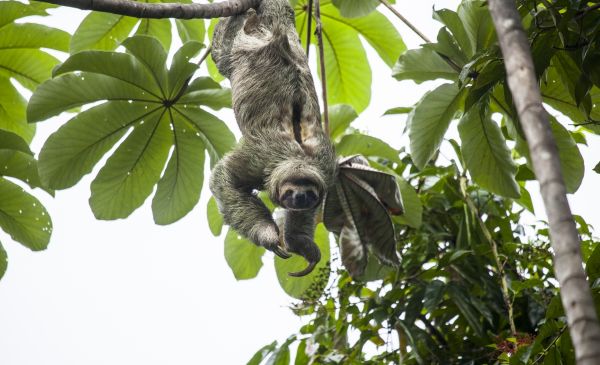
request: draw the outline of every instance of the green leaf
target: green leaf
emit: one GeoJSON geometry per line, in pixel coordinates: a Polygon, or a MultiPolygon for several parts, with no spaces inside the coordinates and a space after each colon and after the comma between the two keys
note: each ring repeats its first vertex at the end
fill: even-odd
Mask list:
{"type": "Polygon", "coordinates": [[[342,16],[349,18],[358,17],[364,16],[374,11],[381,2],[378,0],[332,0],[333,5],[338,8],[342,16]]]}
{"type": "Polygon", "coordinates": [[[308,365],[310,361],[309,357],[306,353],[306,340],[301,340],[298,345],[295,358],[294,365],[308,365]]]}
{"type": "Polygon", "coordinates": [[[27,123],[25,111],[28,103],[7,78],[0,77],[0,128],[14,133],[26,140],[29,144],[33,138],[35,131],[35,126],[27,123]]]}
{"type": "MultiPolygon", "coordinates": [[[[32,155],[18,151],[8,150],[0,150],[0,176],[14,177],[26,183],[33,188],[38,187],[45,188],[41,182],[38,172],[38,163],[32,155]]],[[[53,194],[52,190],[45,190],[52,194],[53,194]]]]}
{"type": "Polygon", "coordinates": [[[199,77],[192,82],[188,87],[185,94],[178,100],[178,104],[198,104],[205,105],[215,110],[218,110],[225,107],[231,108],[231,90],[227,88],[223,88],[211,79],[204,77],[199,77]]]}
{"type": "Polygon", "coordinates": [[[203,44],[205,37],[205,25],[203,19],[190,19],[184,20],[180,19],[176,19],[175,22],[179,36],[183,44],[189,41],[197,41],[203,44]]]}
{"type": "MultiPolygon", "coordinates": [[[[407,49],[400,35],[392,23],[384,15],[377,11],[370,12],[368,15],[358,18],[350,19],[342,17],[332,6],[323,6],[322,17],[334,20],[353,29],[363,37],[379,55],[384,62],[390,67],[392,67],[402,52],[407,49]]],[[[370,0],[357,0],[364,4],[370,0]]],[[[346,2],[349,0],[342,0],[346,2]]]]}
{"type": "Polygon", "coordinates": [[[422,225],[422,216],[423,206],[415,189],[404,179],[398,177],[397,180],[401,195],[402,201],[402,205],[404,209],[404,213],[400,216],[394,218],[398,223],[405,224],[417,229],[422,225]]]}
{"type": "Polygon", "coordinates": [[[168,72],[168,94],[170,99],[175,98],[180,93],[181,89],[198,68],[199,65],[189,62],[190,59],[197,55],[203,46],[200,42],[193,41],[190,42],[186,43],[175,53],[171,67],[168,72]]]}
{"type": "Polygon", "coordinates": [[[505,140],[499,127],[491,118],[486,106],[480,103],[464,115],[459,124],[459,132],[462,142],[462,153],[465,160],[466,166],[474,181],[483,188],[495,193],[508,197],[520,198],[520,189],[515,179],[517,169],[505,140]]]}
{"type": "Polygon", "coordinates": [[[562,173],[568,193],[575,193],[578,189],[583,179],[585,171],[584,161],[582,156],[576,143],[566,128],[553,117],[550,117],[550,123],[553,134],[558,147],[562,173]]]}
{"type": "Polygon", "coordinates": [[[285,344],[281,346],[281,347],[274,351],[270,358],[268,360],[266,364],[267,365],[289,365],[290,359],[290,353],[288,345],[285,344]]]}
{"type": "Polygon", "coordinates": [[[469,295],[463,288],[453,284],[449,284],[451,285],[447,285],[447,292],[453,302],[454,302],[469,325],[480,337],[485,337],[484,331],[478,315],[478,311],[471,303],[469,299],[469,295]]]}
{"type": "Polygon", "coordinates": [[[434,51],[428,48],[420,48],[406,51],[399,58],[392,71],[392,76],[398,80],[412,80],[417,83],[441,78],[451,80],[456,80],[458,76],[457,70],[455,70],[434,51]]]}
{"type": "Polygon", "coordinates": [[[39,24],[23,23],[25,24],[11,23],[0,28],[0,49],[27,49],[48,48],[67,52],[69,45],[70,37],[69,33],[59,29],[49,27],[39,24]]]}
{"type": "Polygon", "coordinates": [[[78,115],[69,121],[47,139],[40,153],[40,175],[45,184],[55,189],[64,189],[75,185],[85,174],[89,173],[107,151],[120,139],[130,126],[146,118],[156,118],[158,113],[157,108],[148,109],[139,103],[129,103],[125,101],[111,101],[90,109],[78,115]]]}
{"type": "Polygon", "coordinates": [[[399,164],[403,164],[402,163],[399,157],[399,152],[378,138],[358,133],[352,133],[354,134],[345,135],[336,146],[336,153],[341,156],[349,156],[359,154],[366,156],[375,156],[383,158],[399,164]]]}
{"type": "Polygon", "coordinates": [[[461,3],[458,8],[458,15],[471,45],[471,49],[475,53],[486,50],[495,39],[495,33],[493,23],[486,2],[482,1],[471,0],[462,2],[461,3]]]}
{"type": "Polygon", "coordinates": [[[222,231],[223,223],[223,216],[220,214],[215,198],[211,197],[208,202],[207,207],[207,216],[209,228],[211,232],[214,236],[220,236],[222,231]]]}
{"type": "Polygon", "coordinates": [[[589,277],[590,284],[597,280],[600,276],[600,244],[597,244],[594,250],[588,259],[586,263],[586,271],[589,277]]]}
{"type": "Polygon", "coordinates": [[[424,307],[429,313],[437,309],[442,299],[443,299],[445,287],[445,283],[439,280],[432,280],[427,286],[425,291],[424,300],[424,307]]]}
{"type": "Polygon", "coordinates": [[[262,257],[265,252],[264,248],[258,246],[239,235],[236,231],[230,228],[225,239],[224,252],[225,258],[234,275],[237,280],[245,280],[255,278],[263,265],[262,261],[262,257]]]}
{"type": "Polygon", "coordinates": [[[50,218],[42,204],[34,197],[26,192],[19,186],[0,177],[0,227],[14,239],[30,249],[36,251],[45,249],[48,244],[52,230],[52,224],[50,218]]]}
{"type": "Polygon", "coordinates": [[[327,80],[328,98],[329,104],[349,104],[360,114],[369,104],[371,96],[371,70],[364,49],[356,32],[349,31],[348,27],[344,26],[334,19],[324,17],[322,21],[323,25],[323,41],[325,69],[327,80]]]}
{"type": "Polygon", "coordinates": [[[284,260],[277,256],[275,258],[275,268],[280,285],[287,294],[295,298],[299,299],[306,295],[311,290],[323,290],[319,287],[322,282],[327,282],[330,274],[329,262],[330,256],[330,248],[328,236],[328,232],[321,223],[316,228],[314,240],[321,252],[321,260],[310,274],[302,277],[291,277],[287,273],[300,271],[306,267],[307,263],[302,257],[295,255],[288,259],[284,260]]]}
{"type": "Polygon", "coordinates": [[[27,142],[22,138],[18,135],[12,132],[0,129],[0,150],[13,150],[22,152],[30,155],[34,155],[31,151],[27,142]]]}
{"type": "Polygon", "coordinates": [[[44,120],[81,105],[102,100],[123,100],[143,103],[153,110],[152,103],[159,107],[159,102],[138,86],[104,75],[81,72],[62,75],[56,78],[47,81],[38,87],[27,105],[27,117],[29,122],[36,122],[44,120]]]}
{"type": "Polygon", "coordinates": [[[270,344],[263,347],[259,350],[258,350],[247,364],[248,365],[260,365],[261,362],[275,349],[277,345],[277,344],[276,340],[270,344]]]}
{"type": "Polygon", "coordinates": [[[418,168],[422,170],[432,157],[439,147],[452,119],[454,118],[460,107],[465,93],[454,84],[443,84],[425,95],[417,105],[408,118],[410,144],[410,148],[413,161],[418,168]]]}
{"type": "Polygon", "coordinates": [[[112,219],[125,218],[141,205],[150,194],[158,180],[168,155],[172,140],[169,123],[166,114],[156,112],[137,124],[132,132],[108,160],[91,184],[91,190],[90,205],[97,219],[112,219]]]}
{"type": "Polygon", "coordinates": [[[170,49],[172,37],[171,32],[171,23],[169,19],[141,19],[141,20],[137,29],[134,35],[143,35],[153,37],[157,39],[160,42],[164,49],[168,50],[170,49]]]}
{"type": "Polygon", "coordinates": [[[433,18],[439,21],[447,27],[462,50],[463,53],[466,54],[467,58],[472,58],[474,51],[470,38],[465,29],[463,22],[457,13],[448,9],[441,9],[433,12],[433,18]]]}
{"type": "Polygon", "coordinates": [[[1,280],[7,270],[8,262],[7,254],[1,243],[0,244],[0,278],[1,280]]]}
{"type": "Polygon", "coordinates": [[[125,48],[147,67],[152,74],[154,80],[158,85],[162,91],[161,95],[168,95],[165,91],[167,88],[167,67],[166,69],[167,54],[161,44],[154,38],[143,36],[137,36],[126,39],[122,44],[125,48]]]}
{"type": "Polygon", "coordinates": [[[32,90],[36,88],[41,83],[50,77],[53,67],[59,63],[58,59],[38,49],[0,49],[0,75],[9,78],[13,78],[26,88],[32,90]]]}
{"type": "Polygon", "coordinates": [[[392,108],[385,111],[384,115],[388,115],[407,114],[409,113],[415,108],[411,107],[394,107],[396,108],[392,108]]]}
{"type": "Polygon", "coordinates": [[[329,108],[330,134],[331,139],[335,139],[343,134],[347,129],[350,125],[358,116],[356,112],[350,105],[343,104],[334,105],[329,108]]]}
{"type": "Polygon", "coordinates": [[[171,125],[175,140],[174,149],[165,171],[158,183],[156,193],[152,202],[152,207],[155,223],[163,225],[173,223],[187,214],[198,202],[203,183],[204,175],[205,145],[196,135],[194,127],[184,120],[176,119],[171,125]]]}
{"type": "Polygon", "coordinates": [[[0,1],[0,28],[15,20],[23,17],[36,15],[43,16],[48,15],[45,9],[54,8],[56,7],[56,5],[34,1],[28,4],[16,1],[0,1]]]}
{"type": "Polygon", "coordinates": [[[188,105],[177,105],[173,110],[197,127],[197,135],[203,140],[211,159],[211,169],[217,163],[219,159],[235,145],[235,138],[232,133],[223,122],[210,113],[206,112],[200,108],[188,105]]]}
{"type": "MultiPolygon", "coordinates": [[[[158,98],[161,92],[160,88],[152,78],[151,72],[136,58],[130,54],[101,51],[83,51],[70,57],[53,71],[55,77],[75,71],[82,72],[86,72],[108,76],[138,88],[142,91],[140,97],[145,96],[145,93],[158,98]]],[[[108,99],[111,96],[107,95],[108,99]]]]}
{"type": "Polygon", "coordinates": [[[71,39],[70,48],[70,53],[74,54],[83,50],[91,49],[104,50],[115,50],[121,43],[130,34],[138,19],[130,17],[114,14],[98,12],[90,12],[80,24],[71,39]]]}
{"type": "Polygon", "coordinates": [[[600,174],[600,163],[599,161],[593,169],[593,171],[599,174],[600,174]]]}

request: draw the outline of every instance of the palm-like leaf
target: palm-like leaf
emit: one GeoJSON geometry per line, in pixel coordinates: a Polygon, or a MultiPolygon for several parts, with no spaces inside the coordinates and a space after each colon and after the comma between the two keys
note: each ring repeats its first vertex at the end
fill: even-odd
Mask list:
{"type": "Polygon", "coordinates": [[[90,205],[98,219],[114,219],[126,217],[139,207],[157,186],[152,205],[154,217],[157,224],[169,224],[179,219],[189,212],[198,201],[203,182],[205,150],[210,155],[212,165],[235,143],[235,139],[223,122],[199,106],[203,104],[215,109],[230,106],[230,92],[208,78],[198,78],[187,86],[187,81],[199,67],[189,60],[200,52],[203,44],[193,41],[185,43],[174,56],[170,69],[166,68],[167,54],[156,38],[136,36],[122,42],[128,53],[100,51],[84,51],[72,56],[54,71],[54,78],[41,85],[31,98],[28,108],[29,122],[37,122],[79,106],[91,103],[102,102],[78,114],[47,139],[40,155],[40,174],[43,182],[54,189],[64,189],[74,185],[97,164],[106,152],[125,136],[123,141],[108,159],[92,183],[90,205]]]}
{"type": "Polygon", "coordinates": [[[394,176],[369,167],[367,160],[361,156],[352,156],[339,159],[339,172],[336,184],[329,192],[326,199],[323,219],[327,229],[340,236],[340,245],[343,263],[348,271],[355,277],[362,275],[367,264],[368,248],[381,261],[389,265],[399,265],[399,260],[396,250],[395,230],[389,214],[402,214],[403,210],[399,190],[394,176]]]}

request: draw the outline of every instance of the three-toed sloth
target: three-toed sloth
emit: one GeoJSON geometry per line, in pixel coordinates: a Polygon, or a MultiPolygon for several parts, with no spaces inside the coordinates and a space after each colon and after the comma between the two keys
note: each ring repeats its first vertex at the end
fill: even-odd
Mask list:
{"type": "Polygon", "coordinates": [[[252,9],[243,14],[220,20],[215,28],[212,46],[212,56],[220,72],[231,80],[233,110],[243,136],[235,149],[224,156],[212,171],[210,187],[227,224],[252,241],[283,258],[288,258],[290,252],[303,256],[308,262],[307,269],[289,275],[302,276],[311,272],[322,256],[313,240],[317,213],[329,186],[333,183],[336,170],[335,153],[330,140],[322,128],[318,102],[307,60],[294,25],[294,13],[287,0],[263,0],[257,9],[252,9]],[[257,190],[266,190],[271,200],[285,209],[285,223],[279,228],[267,208],[256,194],[257,190]]]}

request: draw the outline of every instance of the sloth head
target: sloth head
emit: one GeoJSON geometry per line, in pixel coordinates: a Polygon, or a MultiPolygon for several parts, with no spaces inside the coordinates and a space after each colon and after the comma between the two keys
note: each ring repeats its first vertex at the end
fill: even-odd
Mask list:
{"type": "Polygon", "coordinates": [[[271,173],[267,182],[267,187],[271,200],[286,209],[295,210],[303,210],[315,208],[321,203],[324,193],[325,188],[324,180],[317,168],[303,161],[295,161],[291,160],[279,164],[271,173]]]}

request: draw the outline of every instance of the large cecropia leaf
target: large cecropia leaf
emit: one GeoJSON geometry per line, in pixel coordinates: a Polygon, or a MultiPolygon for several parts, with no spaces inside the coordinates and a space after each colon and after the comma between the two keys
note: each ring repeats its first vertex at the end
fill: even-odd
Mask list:
{"type": "MultiPolygon", "coordinates": [[[[330,0],[321,1],[321,10],[325,65],[325,69],[327,77],[328,99],[330,104],[349,104],[360,114],[370,103],[371,72],[365,51],[359,39],[360,34],[376,51],[386,64],[392,67],[398,57],[406,48],[398,32],[390,21],[382,14],[377,11],[373,11],[362,17],[356,18],[347,18],[343,16],[330,0]]],[[[296,3],[295,9],[296,17],[296,28],[305,47],[308,23],[307,0],[301,0],[296,3]]],[[[311,44],[317,44],[316,37],[311,35],[311,44]]],[[[314,33],[315,22],[313,20],[310,34],[314,33]]]]}
{"type": "Polygon", "coordinates": [[[255,278],[263,265],[262,258],[266,250],[262,247],[258,246],[241,236],[234,229],[229,229],[225,238],[224,251],[224,256],[236,279],[237,280],[246,280],[255,278]]]}
{"type": "Polygon", "coordinates": [[[399,190],[394,176],[369,167],[367,160],[361,156],[353,156],[339,159],[339,173],[335,185],[331,188],[326,198],[323,217],[326,228],[340,236],[340,246],[343,264],[353,277],[358,277],[363,274],[367,264],[368,248],[381,261],[389,265],[398,265],[399,261],[396,249],[395,231],[389,214],[402,214],[403,210],[399,190]]]}
{"type": "Polygon", "coordinates": [[[174,56],[170,69],[166,67],[167,53],[155,38],[137,35],[122,42],[128,53],[97,51],[84,51],[70,57],[54,71],[55,77],[41,85],[32,96],[28,108],[29,122],[38,122],[76,107],[92,103],[102,102],[79,113],[48,138],[40,154],[40,176],[46,185],[55,189],[64,189],[72,186],[91,170],[120,139],[125,138],[107,161],[91,184],[90,205],[97,219],[110,219],[125,218],[141,205],[157,186],[152,205],[154,219],[157,224],[169,224],[179,219],[189,212],[198,201],[203,182],[204,156],[207,150],[213,165],[236,141],[222,121],[199,106],[206,105],[214,109],[230,106],[230,92],[208,78],[198,78],[187,86],[187,81],[199,66],[188,61],[202,49],[202,44],[194,41],[184,44],[174,56]]]}

